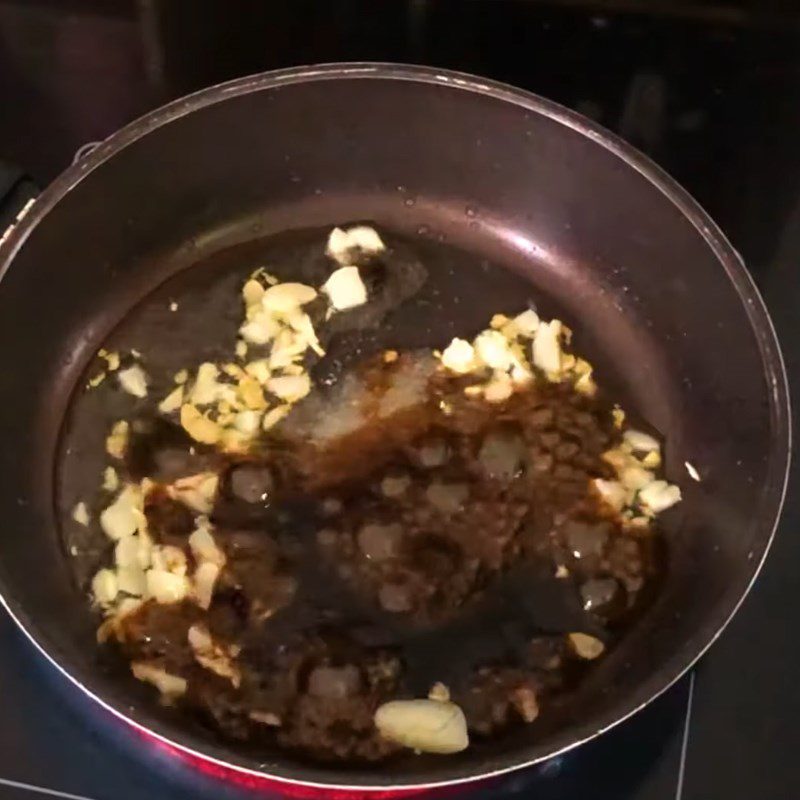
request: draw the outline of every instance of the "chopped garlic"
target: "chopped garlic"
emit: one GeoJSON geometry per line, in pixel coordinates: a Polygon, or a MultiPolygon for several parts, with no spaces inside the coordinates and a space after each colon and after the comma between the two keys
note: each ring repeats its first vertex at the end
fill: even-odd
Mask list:
{"type": "Polygon", "coordinates": [[[678,486],[668,484],[665,480],[654,480],[646,486],[642,488],[638,495],[637,500],[645,511],[651,514],[658,514],[676,504],[681,500],[681,492],[678,486]]]}
{"type": "Polygon", "coordinates": [[[119,367],[121,362],[119,352],[106,352],[102,350],[98,353],[107,363],[109,371],[116,371],[119,367]]]}
{"type": "Polygon", "coordinates": [[[474,341],[474,350],[477,357],[484,365],[496,370],[508,370],[512,366],[513,358],[508,341],[499,331],[487,330],[477,336],[474,341]]]}
{"type": "Polygon", "coordinates": [[[126,567],[118,568],[117,573],[118,584],[120,592],[136,597],[141,597],[147,592],[147,583],[146,574],[144,570],[137,566],[126,567]]]}
{"type": "Polygon", "coordinates": [[[612,418],[614,426],[618,429],[622,429],[626,418],[626,415],[624,411],[619,405],[615,405],[612,410],[612,418]]]}
{"type": "Polygon", "coordinates": [[[448,702],[450,699],[450,692],[448,687],[441,682],[435,682],[428,693],[428,699],[440,702],[448,702]]]}
{"type": "Polygon", "coordinates": [[[242,325],[239,332],[244,340],[244,349],[239,349],[237,344],[237,356],[244,358],[239,352],[247,353],[247,343],[258,345],[264,345],[273,340],[280,331],[280,324],[274,315],[262,309],[260,309],[254,316],[242,325]]]}
{"type": "Polygon", "coordinates": [[[520,335],[528,338],[532,338],[539,326],[540,322],[538,315],[532,309],[528,309],[515,317],[512,322],[516,335],[520,335]]]}
{"type": "Polygon", "coordinates": [[[492,403],[497,403],[505,401],[513,394],[514,388],[510,376],[502,372],[498,372],[485,387],[483,394],[486,401],[492,403]]]}
{"type": "Polygon", "coordinates": [[[310,377],[306,374],[295,376],[284,376],[272,378],[267,382],[267,389],[273,394],[279,398],[289,403],[293,403],[298,401],[309,394],[311,388],[310,377]]]}
{"type": "Polygon", "coordinates": [[[600,479],[596,479],[591,482],[593,486],[602,500],[615,512],[621,512],[625,505],[628,494],[625,488],[619,482],[600,479]]]}
{"type": "Polygon", "coordinates": [[[260,429],[261,418],[259,413],[250,409],[238,412],[235,417],[234,424],[235,429],[246,436],[253,436],[260,429]]]}
{"type": "Polygon", "coordinates": [[[270,429],[274,426],[289,413],[292,407],[288,404],[284,404],[275,407],[265,414],[262,421],[262,427],[265,431],[270,429]]]}
{"type": "Polygon", "coordinates": [[[102,489],[109,492],[116,492],[119,487],[119,477],[114,467],[109,466],[104,469],[103,478],[102,489]]]}
{"type": "Polygon", "coordinates": [[[326,253],[340,264],[345,265],[350,263],[351,250],[359,250],[368,254],[375,254],[385,250],[385,246],[379,235],[373,228],[366,226],[356,226],[346,230],[339,228],[334,228],[329,235],[327,244],[326,253]]]}
{"type": "Polygon", "coordinates": [[[180,419],[181,425],[193,439],[202,443],[209,444],[214,444],[218,442],[222,435],[222,429],[213,421],[201,413],[194,405],[189,404],[185,404],[181,407],[180,414],[180,419]]]}
{"type": "Polygon", "coordinates": [[[161,604],[170,604],[179,602],[186,598],[190,590],[188,579],[184,576],[158,569],[151,569],[146,574],[146,595],[161,604]]]}
{"type": "Polygon", "coordinates": [[[105,380],[106,376],[106,372],[101,372],[88,380],[87,385],[90,388],[95,388],[99,385],[105,380]]]}
{"type": "Polygon", "coordinates": [[[441,355],[441,362],[447,369],[460,374],[466,374],[473,370],[475,366],[475,354],[473,346],[465,340],[455,337],[441,355]]]}
{"type": "Polygon", "coordinates": [[[181,385],[186,383],[188,379],[189,375],[188,370],[183,369],[174,374],[174,383],[181,385]]]}
{"type": "Polygon", "coordinates": [[[655,476],[652,472],[642,467],[635,464],[631,464],[623,469],[619,476],[622,484],[625,488],[634,491],[638,491],[653,481],[655,476]]]}
{"type": "Polygon", "coordinates": [[[265,384],[271,376],[271,373],[268,359],[259,359],[250,362],[245,365],[244,369],[246,373],[254,378],[260,384],[265,384]]]}
{"type": "Polygon", "coordinates": [[[184,678],[167,673],[164,669],[158,666],[144,662],[131,662],[131,669],[134,677],[141,681],[150,683],[158,689],[165,703],[170,703],[185,694],[188,686],[187,682],[184,678]]]}
{"type": "Polygon", "coordinates": [[[214,563],[219,566],[224,566],[226,559],[224,552],[217,546],[210,530],[208,520],[201,519],[197,529],[193,531],[189,538],[188,543],[193,555],[197,561],[214,563]]]}
{"type": "Polygon", "coordinates": [[[143,398],[147,396],[147,387],[148,381],[147,376],[141,366],[136,364],[119,372],[117,376],[121,387],[128,393],[138,398],[143,398]]]}
{"type": "Polygon", "coordinates": [[[207,627],[201,623],[196,623],[189,628],[187,638],[196,660],[200,665],[221,677],[230,681],[234,688],[238,688],[241,681],[241,674],[233,659],[238,652],[238,648],[224,646],[214,641],[207,627]]]}
{"type": "Polygon", "coordinates": [[[167,490],[170,497],[182,503],[193,510],[201,514],[209,514],[213,507],[219,484],[219,477],[217,473],[209,471],[177,479],[167,490]]]}
{"type": "Polygon", "coordinates": [[[113,457],[119,459],[124,458],[129,436],[129,423],[124,420],[120,420],[113,425],[110,433],[106,439],[106,452],[113,457]]]}
{"type": "Polygon", "coordinates": [[[598,658],[605,650],[605,646],[603,642],[595,637],[578,632],[568,634],[568,640],[574,651],[579,657],[588,660],[592,660],[598,658]]]}
{"type": "Polygon", "coordinates": [[[557,376],[561,369],[561,347],[559,337],[561,326],[560,320],[553,320],[546,323],[541,323],[537,328],[533,339],[532,350],[532,357],[534,365],[545,373],[548,377],[557,376]]]}
{"type": "Polygon", "coordinates": [[[161,402],[158,407],[159,411],[164,414],[168,414],[173,412],[179,410],[183,402],[184,396],[183,386],[179,385],[168,394],[161,402]]]}
{"type": "Polygon", "coordinates": [[[244,285],[242,289],[242,295],[246,306],[251,306],[260,302],[265,292],[264,286],[257,280],[253,279],[249,279],[244,285]]]}
{"type": "Polygon", "coordinates": [[[142,570],[148,568],[151,562],[152,544],[149,537],[140,535],[133,535],[122,538],[118,541],[115,547],[115,562],[118,568],[128,568],[135,567],[142,570]]]}
{"type": "Polygon", "coordinates": [[[277,284],[266,289],[261,299],[261,304],[267,312],[288,313],[316,299],[317,293],[313,287],[303,284],[290,282],[277,284]]]}
{"type": "Polygon", "coordinates": [[[188,566],[186,556],[182,549],[178,547],[170,545],[157,545],[152,548],[152,564],[154,569],[166,571],[172,574],[180,576],[186,576],[188,566]]]}
{"type": "Polygon", "coordinates": [[[649,469],[657,469],[661,464],[661,456],[659,450],[653,450],[646,455],[641,461],[643,466],[649,469]]]}
{"type": "Polygon", "coordinates": [[[72,519],[77,523],[83,526],[88,526],[90,520],[90,516],[85,502],[81,501],[74,506],[72,513],[72,519]]]}
{"type": "Polygon", "coordinates": [[[102,606],[110,606],[116,600],[118,593],[117,577],[114,571],[110,569],[101,569],[95,575],[92,581],[92,593],[96,602],[102,606]]]}
{"type": "Polygon", "coordinates": [[[219,375],[219,370],[215,364],[209,362],[205,362],[200,365],[197,371],[195,383],[189,396],[190,402],[196,406],[207,405],[215,402],[219,399],[220,393],[220,384],[217,379],[219,375]]]}
{"type": "Polygon", "coordinates": [[[172,313],[177,311],[179,306],[177,302],[173,301],[169,303],[169,309],[172,313]]]}
{"type": "Polygon", "coordinates": [[[469,743],[466,721],[462,710],[452,702],[426,699],[391,701],[380,706],[375,713],[374,721],[381,735],[386,739],[421,752],[445,754],[458,752],[467,748],[469,743]]]}
{"type": "Polygon", "coordinates": [[[144,522],[142,490],[135,484],[127,484],[118,495],[114,502],[103,511],[100,516],[100,523],[103,530],[109,538],[115,541],[134,534],[144,522]]]}
{"type": "Polygon", "coordinates": [[[248,347],[246,342],[240,339],[236,342],[235,349],[235,354],[238,358],[243,359],[247,356],[248,347]]]}
{"type": "Polygon", "coordinates": [[[216,582],[219,576],[221,570],[218,564],[209,561],[201,563],[197,568],[194,577],[193,597],[196,603],[200,608],[207,609],[210,607],[216,582]]]}
{"type": "Polygon", "coordinates": [[[267,403],[259,381],[255,378],[249,375],[243,375],[238,382],[237,392],[243,403],[248,409],[255,410],[263,410],[267,407],[267,403]]]}
{"type": "Polygon", "coordinates": [[[698,471],[690,462],[686,461],[684,464],[687,471],[692,479],[699,482],[702,480],[698,471]]]}
{"type": "Polygon", "coordinates": [[[364,304],[367,300],[367,290],[360,276],[358,267],[352,266],[343,266],[332,273],[330,277],[322,287],[322,291],[327,295],[333,308],[339,311],[349,309],[364,304]]]}
{"type": "Polygon", "coordinates": [[[656,452],[660,450],[660,445],[657,439],[646,433],[633,429],[627,429],[623,435],[624,442],[628,444],[634,452],[648,453],[652,452],[656,452]]]}

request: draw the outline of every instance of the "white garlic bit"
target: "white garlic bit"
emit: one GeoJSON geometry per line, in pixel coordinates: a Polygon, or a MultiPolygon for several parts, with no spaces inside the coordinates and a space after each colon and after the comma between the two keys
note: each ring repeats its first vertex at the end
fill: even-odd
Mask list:
{"type": "Polygon", "coordinates": [[[119,476],[113,466],[107,466],[103,473],[103,481],[102,486],[103,490],[110,492],[114,492],[118,490],[119,486],[119,476]]]}
{"type": "Polygon", "coordinates": [[[192,553],[197,561],[202,562],[210,562],[222,567],[226,561],[225,554],[216,544],[210,529],[210,522],[205,518],[198,519],[198,527],[190,536],[188,542],[192,553]]]}
{"type": "Polygon", "coordinates": [[[147,396],[148,377],[140,365],[135,364],[130,367],[117,373],[119,382],[124,391],[138,398],[143,398],[147,396]]]}
{"type": "Polygon", "coordinates": [[[361,278],[358,267],[352,266],[345,266],[334,271],[322,287],[322,291],[328,296],[331,306],[338,311],[349,309],[364,304],[367,300],[367,289],[361,278]]]}
{"type": "Polygon", "coordinates": [[[644,511],[650,514],[658,514],[681,501],[681,492],[679,487],[670,484],[663,480],[654,480],[639,491],[638,498],[637,498],[644,511]]]}
{"type": "Polygon", "coordinates": [[[158,408],[161,413],[168,414],[179,410],[182,404],[183,404],[184,394],[183,386],[179,385],[168,394],[159,404],[158,408]]]}
{"type": "Polygon", "coordinates": [[[168,495],[173,499],[177,500],[193,510],[201,514],[208,514],[212,510],[218,489],[219,483],[219,476],[215,473],[210,471],[180,478],[167,488],[168,495]]]}
{"type": "Polygon", "coordinates": [[[238,688],[241,681],[241,674],[233,659],[238,653],[238,647],[227,647],[214,641],[207,627],[197,622],[189,628],[187,638],[196,660],[200,665],[221,677],[230,681],[234,688],[238,688]]]}
{"type": "Polygon", "coordinates": [[[701,481],[701,477],[698,471],[694,465],[687,461],[683,463],[688,473],[692,479],[699,482],[701,481]]]}
{"type": "Polygon", "coordinates": [[[448,369],[459,374],[466,374],[473,370],[475,366],[475,354],[473,346],[465,340],[455,337],[441,355],[441,363],[448,369]]]}
{"type": "Polygon", "coordinates": [[[144,524],[143,501],[142,490],[138,484],[127,484],[118,495],[114,502],[103,511],[100,516],[100,523],[103,530],[109,538],[116,541],[126,536],[132,535],[144,524]]]}
{"type": "Polygon", "coordinates": [[[326,254],[344,266],[350,263],[351,251],[356,250],[369,254],[375,254],[385,250],[385,245],[376,231],[368,226],[355,226],[345,230],[337,227],[333,229],[329,235],[326,250],[326,254]]]}
{"type": "Polygon", "coordinates": [[[101,569],[95,575],[92,581],[92,593],[97,604],[106,607],[112,605],[116,600],[118,593],[118,586],[116,573],[110,569],[101,569]]]}
{"type": "Polygon", "coordinates": [[[469,744],[466,721],[462,710],[454,703],[447,701],[424,699],[391,701],[380,706],[375,713],[375,723],[381,735],[389,740],[421,752],[444,754],[459,752],[467,748],[469,744]]]}
{"type": "Polygon", "coordinates": [[[575,632],[568,635],[568,640],[575,653],[581,658],[587,660],[593,660],[602,655],[605,650],[604,642],[593,636],[579,632],[575,632]]]}
{"type": "Polygon", "coordinates": [[[268,391],[287,403],[293,403],[298,401],[310,393],[311,386],[309,374],[302,374],[300,375],[289,375],[272,378],[267,382],[267,387],[268,391]]]}
{"type": "Polygon", "coordinates": [[[506,370],[510,369],[514,361],[508,340],[501,332],[493,330],[485,330],[475,338],[474,345],[475,354],[482,363],[495,370],[506,370]]]}
{"type": "Polygon", "coordinates": [[[660,449],[660,445],[657,439],[650,435],[641,431],[633,429],[627,429],[623,435],[623,439],[631,448],[636,453],[645,453],[658,452],[660,449]]]}
{"type": "Polygon", "coordinates": [[[88,526],[90,521],[90,517],[86,503],[84,501],[80,501],[74,506],[72,513],[72,519],[77,523],[83,526],[88,526]]]}
{"type": "Polygon", "coordinates": [[[150,683],[158,689],[164,702],[168,704],[185,694],[187,687],[187,681],[182,677],[169,674],[161,667],[145,662],[131,662],[131,669],[134,677],[141,681],[150,683]]]}
{"type": "Polygon", "coordinates": [[[532,349],[533,364],[548,376],[557,376],[560,371],[562,354],[560,340],[561,324],[559,320],[553,320],[549,322],[540,323],[536,329],[533,340],[532,349]]]}
{"type": "Polygon", "coordinates": [[[126,452],[129,435],[129,423],[125,420],[118,420],[112,427],[111,431],[106,439],[106,452],[113,457],[117,459],[122,459],[126,452]]]}
{"type": "Polygon", "coordinates": [[[316,298],[317,292],[313,287],[299,283],[279,283],[266,289],[261,299],[261,305],[267,311],[281,313],[289,313],[310,302],[316,298]]]}
{"type": "Polygon", "coordinates": [[[160,569],[151,569],[146,572],[146,596],[150,597],[160,604],[170,604],[182,601],[189,593],[190,586],[186,576],[176,574],[160,569]]]}

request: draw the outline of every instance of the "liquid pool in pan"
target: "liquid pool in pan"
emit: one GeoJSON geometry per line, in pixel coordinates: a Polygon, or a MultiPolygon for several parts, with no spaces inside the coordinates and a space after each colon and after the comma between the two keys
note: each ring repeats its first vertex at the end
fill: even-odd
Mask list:
{"type": "Polygon", "coordinates": [[[616,644],[658,587],[665,549],[653,517],[680,498],[679,491],[658,478],[661,448],[656,438],[626,426],[624,413],[596,388],[589,364],[569,352],[570,332],[562,323],[542,321],[522,302],[532,291],[522,278],[445,245],[351,229],[292,233],[230,249],[166,282],[129,315],[107,340],[74,398],[63,439],[57,500],[65,544],[77,581],[95,603],[101,644],[129,662],[134,677],[154,685],[152,702],[167,702],[242,747],[291,749],[311,760],[351,762],[413,757],[410,748],[446,754],[519,725],[543,725],[604,651],[616,644]],[[460,308],[449,293],[455,263],[460,280],[481,300],[481,309],[460,308]]]}

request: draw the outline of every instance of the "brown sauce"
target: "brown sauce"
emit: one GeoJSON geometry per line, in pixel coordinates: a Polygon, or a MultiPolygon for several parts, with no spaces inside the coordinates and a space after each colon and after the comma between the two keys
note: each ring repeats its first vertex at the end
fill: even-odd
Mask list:
{"type": "MultiPolygon", "coordinates": [[[[228,558],[211,606],[206,612],[189,602],[160,606],[150,601],[125,621],[119,649],[132,661],[147,660],[189,681],[180,707],[227,738],[265,748],[283,746],[320,761],[377,761],[398,749],[379,737],[373,723],[374,708],[389,699],[425,696],[435,681],[446,684],[477,738],[546,719],[551,698],[569,691],[591,665],[576,658],[563,635],[574,630],[589,632],[612,647],[652,592],[661,564],[661,540],[623,531],[588,494],[588,479],[611,475],[600,455],[619,441],[606,402],[581,395],[567,384],[537,385],[496,406],[464,395],[465,381],[434,371],[428,358],[408,349],[389,364],[381,355],[382,347],[403,341],[384,341],[374,328],[431,303],[442,257],[415,256],[414,242],[397,247],[407,280],[392,285],[384,305],[348,331],[343,325],[326,345],[331,355],[314,367],[325,389],[317,408],[298,409],[247,459],[233,459],[193,445],[178,427],[158,420],[146,406],[136,421],[122,477],[152,477],[166,482],[211,468],[222,471],[221,490],[211,515],[215,539],[228,558]],[[188,629],[199,620],[236,655],[239,674],[235,682],[199,665],[187,641],[188,629]],[[316,436],[322,418],[357,397],[359,425],[342,435],[316,436]],[[393,396],[412,376],[422,387],[412,400],[393,396]],[[348,379],[356,388],[337,389],[348,379]]],[[[67,518],[77,492],[99,481],[98,455],[77,469],[79,454],[100,444],[84,437],[102,400],[90,394],[77,396],[61,468],[76,472],[63,478],[60,498],[67,548],[77,548],[76,573],[80,583],[106,558],[109,546],[95,528],[79,531],[67,518]]],[[[145,508],[154,541],[185,548],[195,520],[183,505],[156,491],[145,508]]],[[[232,274],[225,262],[206,278],[207,294],[189,288],[185,305],[192,308],[192,294],[214,298],[210,308],[229,320],[239,295],[231,291],[254,264],[232,274]]],[[[140,332],[150,304],[183,296],[181,282],[160,291],[137,312],[140,332]]],[[[298,260],[294,242],[269,260],[280,265],[291,256],[307,270],[321,269],[310,255],[298,260]]],[[[187,365],[201,360],[188,341],[175,346],[187,365]]],[[[519,309],[513,306],[484,308],[480,325],[494,311],[519,309]]],[[[214,346],[211,333],[199,349],[214,346]]]]}

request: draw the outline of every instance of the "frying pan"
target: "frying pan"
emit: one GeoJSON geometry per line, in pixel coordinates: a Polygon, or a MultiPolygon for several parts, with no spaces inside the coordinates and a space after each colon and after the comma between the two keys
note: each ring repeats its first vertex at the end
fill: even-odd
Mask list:
{"type": "MultiPolygon", "coordinates": [[[[587,119],[536,96],[480,78],[418,67],[353,64],[300,68],[249,77],[211,88],[161,108],[121,130],[61,175],[37,200],[0,245],[0,363],[4,364],[0,408],[0,507],[3,513],[0,589],[9,612],[44,656],[93,699],[126,721],[181,749],[242,771],[310,785],[372,788],[429,786],[475,779],[535,763],[596,736],[631,715],[676,681],[715,640],[750,588],[767,552],[781,509],[790,453],[789,401],[782,357],[767,312],[737,253],[696,202],[646,158],[587,119]],[[281,751],[255,757],[185,725],[97,662],[93,620],[62,553],[54,512],[54,463],[70,394],[105,335],[164,278],[227,246],[278,231],[362,219],[411,235],[424,226],[449,242],[526,276],[533,294],[560,310],[604,378],[667,439],[666,475],[684,487],[684,501],[665,526],[670,552],[666,581],[657,599],[579,690],[580,715],[544,736],[525,728],[456,756],[421,758],[378,769],[312,767],[281,751]],[[686,461],[695,466],[702,480],[689,479],[686,461]]],[[[454,275],[454,287],[474,304],[482,300],[454,275]]]]}

